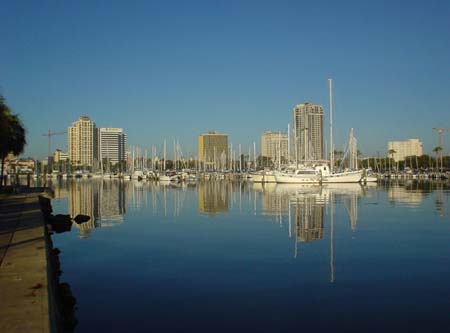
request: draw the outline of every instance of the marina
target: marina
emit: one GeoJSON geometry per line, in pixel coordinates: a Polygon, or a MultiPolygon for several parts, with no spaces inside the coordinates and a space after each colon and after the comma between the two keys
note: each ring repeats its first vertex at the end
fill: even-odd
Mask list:
{"type": "Polygon", "coordinates": [[[223,180],[204,180],[176,183],[110,180],[79,180],[49,183],[54,191],[53,205],[56,211],[90,215],[94,220],[53,238],[61,253],[63,276],[71,285],[77,300],[78,331],[83,332],[114,329],[120,331],[126,323],[134,331],[163,330],[226,331],[263,326],[267,332],[290,330],[301,324],[305,329],[363,331],[381,331],[399,329],[417,331],[449,326],[448,318],[445,314],[450,299],[448,259],[449,245],[450,190],[448,182],[386,181],[364,185],[358,184],[295,185],[223,180]],[[328,315],[327,321],[319,321],[324,310],[328,315]],[[127,285],[126,290],[117,289],[121,285],[127,285]],[[427,305],[431,302],[434,306],[432,312],[427,305]],[[228,314],[226,320],[222,320],[224,311],[228,314]]]}

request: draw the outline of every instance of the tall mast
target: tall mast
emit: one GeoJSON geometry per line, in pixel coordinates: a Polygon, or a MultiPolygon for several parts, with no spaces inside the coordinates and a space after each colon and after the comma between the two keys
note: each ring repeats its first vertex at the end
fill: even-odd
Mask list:
{"type": "Polygon", "coordinates": [[[163,156],[164,160],[163,171],[167,170],[166,169],[166,139],[164,139],[164,149],[163,156]]]}
{"type": "Polygon", "coordinates": [[[288,155],[287,160],[288,160],[287,162],[289,165],[290,161],[290,123],[288,123],[288,142],[287,151],[288,149],[287,153],[288,155]]]}
{"type": "Polygon", "coordinates": [[[233,156],[234,158],[233,151],[233,145],[231,142],[230,147],[230,170],[234,171],[233,162],[233,156]]]}
{"type": "Polygon", "coordinates": [[[334,154],[333,135],[333,109],[332,90],[332,79],[328,79],[329,83],[329,94],[330,122],[330,169],[331,173],[333,173],[334,165],[334,154]]]}
{"type": "Polygon", "coordinates": [[[242,155],[241,148],[241,144],[239,144],[239,172],[242,172],[242,155]]]}
{"type": "Polygon", "coordinates": [[[253,163],[254,161],[253,166],[254,170],[256,170],[256,144],[257,143],[253,142],[254,157],[253,161],[254,159],[253,163]]]}
{"type": "Polygon", "coordinates": [[[281,133],[279,130],[278,137],[278,169],[281,170],[281,133]]]}

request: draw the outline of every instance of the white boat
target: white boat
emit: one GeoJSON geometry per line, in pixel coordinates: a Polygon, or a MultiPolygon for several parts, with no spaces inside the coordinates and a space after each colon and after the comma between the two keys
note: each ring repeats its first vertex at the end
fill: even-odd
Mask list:
{"type": "Polygon", "coordinates": [[[275,172],[271,170],[262,170],[260,171],[250,173],[251,177],[251,179],[253,182],[262,183],[276,183],[275,172]]]}
{"type": "Polygon", "coordinates": [[[274,175],[277,183],[284,184],[320,184],[322,179],[321,172],[317,168],[313,167],[304,167],[298,168],[293,170],[293,172],[285,171],[276,171],[274,175]]]}
{"type": "Polygon", "coordinates": [[[143,171],[139,170],[135,170],[131,176],[131,179],[138,180],[144,179],[143,178],[143,171]]]}
{"type": "Polygon", "coordinates": [[[91,174],[91,178],[100,179],[98,178],[103,178],[103,177],[102,173],[98,172],[93,173],[91,174]]]}
{"type": "Polygon", "coordinates": [[[322,182],[323,184],[330,183],[358,183],[362,182],[364,176],[363,175],[363,170],[349,170],[347,171],[338,172],[332,173],[326,173],[322,174],[322,182]]]}
{"type": "Polygon", "coordinates": [[[178,181],[180,180],[180,176],[175,172],[174,171],[170,172],[171,171],[167,172],[166,173],[159,176],[159,180],[163,182],[167,182],[178,181]]]}

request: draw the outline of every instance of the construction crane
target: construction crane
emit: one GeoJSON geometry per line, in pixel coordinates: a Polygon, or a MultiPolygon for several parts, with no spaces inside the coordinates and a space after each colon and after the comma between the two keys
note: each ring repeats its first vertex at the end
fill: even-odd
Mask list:
{"type": "Polygon", "coordinates": [[[52,156],[51,155],[51,138],[56,135],[62,135],[67,133],[65,132],[52,132],[49,128],[48,133],[44,134],[41,135],[44,136],[48,137],[48,157],[52,156]]]}
{"type": "Polygon", "coordinates": [[[432,129],[438,131],[439,137],[439,145],[440,149],[438,152],[438,158],[440,161],[441,167],[442,169],[443,163],[442,155],[443,147],[443,132],[446,131],[450,131],[450,128],[434,128],[432,129]]]}

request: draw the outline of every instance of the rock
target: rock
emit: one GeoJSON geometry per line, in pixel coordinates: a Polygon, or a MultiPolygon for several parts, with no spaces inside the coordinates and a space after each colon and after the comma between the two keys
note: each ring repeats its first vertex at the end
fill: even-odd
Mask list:
{"type": "Polygon", "coordinates": [[[74,221],[78,224],[79,224],[89,221],[91,219],[90,216],[80,214],[78,215],[74,218],[74,221]]]}

